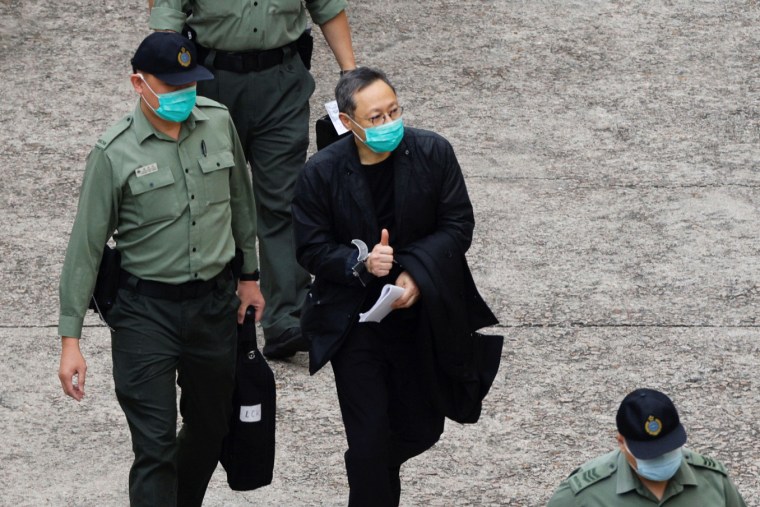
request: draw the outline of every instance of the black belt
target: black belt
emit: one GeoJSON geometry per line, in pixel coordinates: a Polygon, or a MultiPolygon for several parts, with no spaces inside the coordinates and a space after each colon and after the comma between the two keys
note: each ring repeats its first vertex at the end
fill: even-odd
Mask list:
{"type": "Polygon", "coordinates": [[[224,282],[232,279],[231,273],[229,267],[225,267],[221,272],[212,278],[206,281],[192,281],[179,284],[171,284],[141,279],[123,270],[120,271],[119,282],[119,287],[123,288],[144,296],[149,297],[174,301],[182,301],[205,296],[220,286],[224,282]]]}
{"type": "MultiPolygon", "coordinates": [[[[295,42],[282,47],[261,51],[239,52],[231,52],[216,50],[212,66],[216,69],[240,73],[244,73],[262,71],[283,63],[286,53],[290,47],[295,55],[296,48],[295,42]]],[[[205,52],[201,61],[205,60],[205,56],[210,50],[204,48],[205,52]]]]}

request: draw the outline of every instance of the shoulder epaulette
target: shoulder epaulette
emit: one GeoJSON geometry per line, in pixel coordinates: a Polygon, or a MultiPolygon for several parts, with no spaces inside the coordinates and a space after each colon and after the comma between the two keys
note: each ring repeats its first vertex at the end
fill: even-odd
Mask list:
{"type": "Polygon", "coordinates": [[[196,105],[202,107],[214,107],[227,110],[226,106],[218,102],[203,96],[197,96],[196,101],[196,105]]]}
{"type": "Polygon", "coordinates": [[[597,465],[585,466],[580,468],[568,478],[568,482],[571,489],[576,495],[585,488],[611,476],[617,469],[617,462],[608,460],[597,465]]]}
{"type": "Polygon", "coordinates": [[[710,469],[726,476],[729,475],[724,465],[720,462],[710,457],[704,456],[692,451],[684,452],[684,459],[693,466],[710,469]]]}
{"type": "Polygon", "coordinates": [[[96,147],[103,149],[105,148],[131,125],[133,120],[132,114],[126,116],[116,123],[107,129],[105,133],[100,137],[96,143],[96,147]]]}

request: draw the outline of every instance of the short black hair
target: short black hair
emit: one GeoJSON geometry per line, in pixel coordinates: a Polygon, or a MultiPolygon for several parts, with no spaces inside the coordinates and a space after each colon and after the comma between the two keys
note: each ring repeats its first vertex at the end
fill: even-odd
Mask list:
{"type": "Polygon", "coordinates": [[[378,80],[382,81],[388,85],[396,95],[396,90],[387,77],[382,71],[368,67],[360,67],[342,75],[335,88],[335,96],[339,111],[351,116],[357,107],[354,99],[355,94],[378,80]]]}

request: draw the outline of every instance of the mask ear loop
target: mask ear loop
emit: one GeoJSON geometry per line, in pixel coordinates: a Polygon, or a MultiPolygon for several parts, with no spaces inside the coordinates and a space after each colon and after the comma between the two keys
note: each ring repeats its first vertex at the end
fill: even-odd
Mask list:
{"type": "MultiPolygon", "coordinates": [[[[159,101],[159,107],[160,105],[160,98],[158,95],[147,82],[144,77],[141,73],[135,73],[135,75],[139,76],[145,85],[150,91],[159,101]]],[[[157,115],[158,115],[157,111],[150,105],[142,94],[140,96],[144,103],[157,115]]]]}
{"type": "Polygon", "coordinates": [[[147,82],[144,77],[141,73],[136,73],[134,74],[140,77],[140,78],[147,87],[155,97],[159,97],[158,95],[147,82]]]}
{"type": "MultiPolygon", "coordinates": [[[[366,137],[366,129],[360,125],[353,119],[350,115],[346,114],[346,118],[347,117],[359,128],[364,132],[366,137]]],[[[366,145],[366,141],[362,139],[357,135],[355,131],[351,130],[352,134],[361,142],[366,145]]]]}
{"type": "Polygon", "coordinates": [[[636,464],[636,468],[638,469],[638,459],[630,450],[627,445],[627,440],[626,442],[624,438],[623,445],[624,449],[632,456],[636,464]]]}

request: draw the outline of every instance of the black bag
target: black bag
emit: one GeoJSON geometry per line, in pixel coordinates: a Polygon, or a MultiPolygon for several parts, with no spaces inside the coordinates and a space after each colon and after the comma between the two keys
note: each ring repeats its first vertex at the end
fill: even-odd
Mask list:
{"type": "Polygon", "coordinates": [[[119,281],[121,257],[119,251],[106,244],[104,248],[92,296],[88,308],[91,309],[105,320],[108,312],[112,307],[115,301],[119,285],[119,281]]]}
{"type": "Polygon", "coordinates": [[[251,305],[247,310],[243,326],[238,325],[238,346],[236,370],[236,384],[233,396],[233,409],[230,425],[230,431],[224,440],[220,461],[227,473],[227,482],[232,490],[243,491],[252,490],[270,484],[272,480],[275,455],[275,426],[276,396],[274,374],[257,347],[255,331],[255,310],[251,305]]]}
{"type": "Polygon", "coordinates": [[[339,135],[336,130],[328,114],[316,120],[315,129],[316,136],[317,150],[320,150],[338,140],[341,138],[351,134],[350,131],[339,135]]]}
{"type": "Polygon", "coordinates": [[[311,32],[311,27],[307,27],[301,35],[296,41],[296,48],[300,58],[307,70],[311,70],[311,62],[313,51],[314,42],[311,32]]]}

